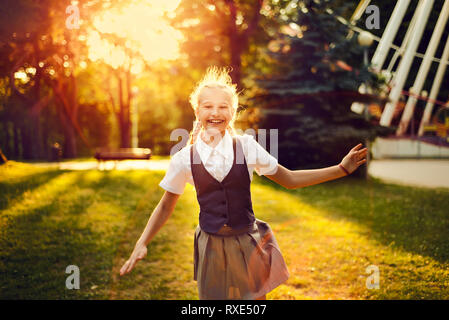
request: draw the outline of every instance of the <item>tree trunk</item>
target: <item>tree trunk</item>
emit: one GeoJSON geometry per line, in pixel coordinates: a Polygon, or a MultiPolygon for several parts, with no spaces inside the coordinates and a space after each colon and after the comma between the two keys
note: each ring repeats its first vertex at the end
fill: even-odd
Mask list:
{"type": "Polygon", "coordinates": [[[9,156],[11,155],[10,144],[11,140],[9,126],[9,122],[5,122],[4,125],[5,138],[4,151],[9,156]]]}
{"type": "Polygon", "coordinates": [[[120,148],[131,148],[131,133],[130,110],[130,103],[131,99],[130,92],[130,80],[129,75],[126,79],[124,84],[123,81],[121,73],[118,77],[119,93],[119,106],[118,119],[120,130],[120,148]],[[126,99],[124,96],[124,88],[127,88],[126,92],[127,90],[126,99]]]}
{"type": "Polygon", "coordinates": [[[239,31],[237,24],[237,13],[238,9],[234,0],[225,0],[230,13],[229,19],[228,32],[229,44],[232,70],[230,74],[233,81],[237,86],[238,90],[242,89],[241,83],[242,75],[241,69],[242,67],[241,55],[248,49],[249,43],[249,39],[255,32],[258,26],[260,14],[260,10],[264,1],[262,0],[255,1],[253,8],[253,14],[250,20],[248,16],[248,25],[247,29],[239,31]]]}
{"type": "Polygon", "coordinates": [[[14,127],[14,156],[16,159],[20,159],[21,157],[19,146],[20,146],[20,140],[19,136],[20,134],[20,130],[17,124],[13,123],[14,127]]]}
{"type": "Polygon", "coordinates": [[[229,19],[228,30],[228,34],[230,54],[230,62],[232,69],[230,75],[233,81],[237,86],[237,90],[241,89],[241,41],[242,40],[239,33],[236,22],[237,18],[237,8],[233,0],[226,1],[228,6],[230,14],[229,19]]]}
{"type": "Polygon", "coordinates": [[[123,120],[121,130],[121,147],[124,148],[130,148],[131,146],[130,142],[131,140],[131,130],[129,123],[125,122],[124,118],[123,120]]]}
{"type": "MultiPolygon", "coordinates": [[[[33,159],[41,159],[43,155],[42,140],[42,132],[40,114],[41,116],[41,107],[31,109],[31,121],[33,129],[32,140],[33,138],[33,159]]],[[[33,101],[37,102],[41,100],[41,94],[40,90],[41,84],[41,68],[36,67],[35,83],[34,88],[33,101]]],[[[40,50],[37,38],[35,38],[33,42],[34,56],[35,65],[37,66],[40,60],[40,50]]]]}
{"type": "Polygon", "coordinates": [[[23,159],[33,159],[32,140],[30,136],[32,135],[30,131],[30,126],[28,125],[28,121],[24,122],[26,123],[21,123],[20,129],[22,136],[21,143],[22,145],[23,159]]]}
{"type": "Polygon", "coordinates": [[[65,138],[64,151],[65,158],[75,158],[77,155],[76,137],[75,132],[72,125],[68,125],[64,131],[65,138]]]}
{"type": "Polygon", "coordinates": [[[33,159],[41,159],[42,155],[41,131],[40,118],[40,117],[39,113],[31,116],[32,129],[33,133],[31,136],[32,137],[32,141],[33,159]]]}
{"type": "MultiPolygon", "coordinates": [[[[50,148],[48,142],[49,133],[49,129],[48,126],[43,126],[42,130],[42,134],[43,152],[44,152],[43,155],[45,158],[45,159],[49,159],[50,155],[50,148]]],[[[44,119],[48,119],[48,115],[44,115],[44,119]]]]}
{"type": "Polygon", "coordinates": [[[68,116],[63,107],[60,107],[58,114],[62,124],[64,138],[63,151],[63,158],[75,158],[77,153],[76,144],[76,138],[75,131],[69,116],[68,116]]]}
{"type": "Polygon", "coordinates": [[[231,77],[233,81],[237,86],[238,90],[242,89],[241,84],[241,63],[242,45],[239,41],[239,38],[237,34],[230,33],[232,34],[229,35],[230,39],[231,59],[231,64],[232,70],[230,74],[231,77]]]}
{"type": "MultiPolygon", "coordinates": [[[[72,72],[69,79],[69,83],[71,84],[71,89],[68,93],[70,98],[69,102],[70,104],[71,117],[72,121],[78,121],[78,106],[79,108],[77,97],[78,88],[77,85],[77,80],[73,74],[72,72]]],[[[74,155],[71,157],[77,157],[77,146],[76,142],[77,142],[75,131],[75,124],[71,122],[70,128],[71,132],[70,133],[70,139],[72,140],[70,143],[72,149],[70,153],[74,155]]]]}
{"type": "MultiPolygon", "coordinates": [[[[63,132],[65,142],[63,148],[65,158],[73,158],[77,156],[77,150],[75,129],[77,118],[76,119],[78,106],[76,95],[76,79],[72,76],[68,80],[72,89],[70,92],[68,83],[57,83],[57,85],[53,85],[53,89],[58,97],[59,101],[58,115],[63,126],[63,132]]],[[[82,131],[78,133],[82,136],[82,131]]]]}

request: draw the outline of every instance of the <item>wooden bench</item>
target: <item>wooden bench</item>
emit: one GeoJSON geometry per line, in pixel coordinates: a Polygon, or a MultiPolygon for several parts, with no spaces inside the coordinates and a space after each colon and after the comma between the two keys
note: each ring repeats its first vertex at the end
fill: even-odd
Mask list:
{"type": "Polygon", "coordinates": [[[128,160],[149,160],[151,157],[151,149],[147,148],[121,148],[117,149],[103,148],[97,148],[94,157],[98,160],[99,165],[106,161],[114,161],[114,170],[116,167],[117,161],[128,160]]]}

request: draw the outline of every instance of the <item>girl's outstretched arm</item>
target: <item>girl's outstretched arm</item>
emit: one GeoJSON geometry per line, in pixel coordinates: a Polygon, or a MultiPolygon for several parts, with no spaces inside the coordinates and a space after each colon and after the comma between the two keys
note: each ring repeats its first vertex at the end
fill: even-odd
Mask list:
{"type": "Polygon", "coordinates": [[[172,213],[175,207],[177,201],[180,195],[166,191],[157,206],[154,210],[150,217],[146,226],[142,234],[137,242],[131,255],[129,259],[125,263],[120,270],[120,274],[121,276],[130,272],[134,267],[137,262],[142,259],[147,255],[147,245],[157,233],[160,229],[165,223],[172,213]]]}
{"type": "Polygon", "coordinates": [[[340,166],[341,165],[349,174],[353,172],[361,165],[366,162],[367,148],[359,150],[362,145],[361,143],[351,149],[349,153],[345,156],[339,165],[337,165],[319,169],[303,170],[290,170],[278,164],[278,168],[275,174],[271,175],[267,175],[268,178],[289,189],[294,189],[317,184],[327,181],[336,179],[348,175],[340,166]]]}

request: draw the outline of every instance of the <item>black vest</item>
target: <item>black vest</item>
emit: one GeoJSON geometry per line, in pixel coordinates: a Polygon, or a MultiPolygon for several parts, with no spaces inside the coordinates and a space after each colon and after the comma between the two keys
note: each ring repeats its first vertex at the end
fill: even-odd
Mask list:
{"type": "Polygon", "coordinates": [[[199,221],[201,229],[209,233],[215,233],[225,224],[232,228],[238,229],[248,227],[254,223],[255,219],[252,207],[250,188],[251,181],[249,175],[248,169],[240,141],[234,137],[233,140],[233,146],[234,158],[232,167],[226,177],[220,182],[213,177],[205,168],[195,147],[195,144],[192,145],[190,152],[191,169],[198,200],[200,207],[199,221]]]}

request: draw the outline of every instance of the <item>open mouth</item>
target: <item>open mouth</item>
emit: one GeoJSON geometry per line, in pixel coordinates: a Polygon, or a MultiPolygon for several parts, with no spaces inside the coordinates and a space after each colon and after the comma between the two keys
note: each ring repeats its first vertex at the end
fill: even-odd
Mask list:
{"type": "Polygon", "coordinates": [[[207,122],[211,124],[220,124],[224,122],[224,120],[208,120],[207,122]]]}

